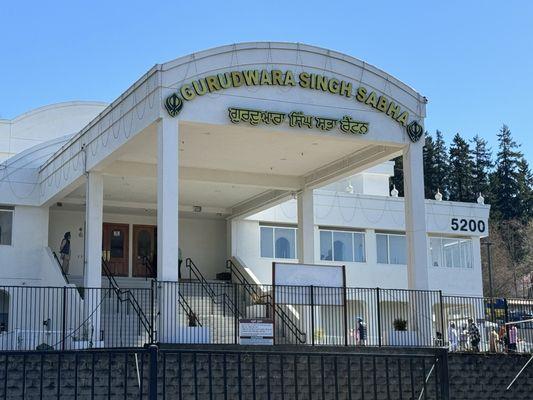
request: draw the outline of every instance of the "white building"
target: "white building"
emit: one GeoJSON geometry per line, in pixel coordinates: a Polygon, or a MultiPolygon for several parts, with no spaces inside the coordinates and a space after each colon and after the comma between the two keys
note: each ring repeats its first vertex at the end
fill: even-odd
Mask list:
{"type": "Polygon", "coordinates": [[[225,261],[232,258],[255,283],[271,284],[273,261],[346,265],[346,286],[440,290],[447,295],[482,296],[480,238],[488,234],[489,205],[424,199],[421,135],[427,100],[413,89],[377,68],[346,55],[306,45],[282,43],[247,43],[211,49],[155,66],[110,104],[90,102],[70,102],[39,108],[11,120],[0,120],[0,237],[0,284],[63,287],[66,283],[53,256],[65,232],[71,232],[70,281],[77,285],[96,288],[109,285],[102,277],[102,255],[121,286],[144,286],[147,274],[163,281],[178,281],[178,241],[184,258],[191,258],[209,281],[225,270],[225,261]],[[393,172],[391,159],[403,153],[405,198],[389,193],[389,179],[393,172]],[[149,271],[142,259],[149,257],[157,271],[149,271]]]}

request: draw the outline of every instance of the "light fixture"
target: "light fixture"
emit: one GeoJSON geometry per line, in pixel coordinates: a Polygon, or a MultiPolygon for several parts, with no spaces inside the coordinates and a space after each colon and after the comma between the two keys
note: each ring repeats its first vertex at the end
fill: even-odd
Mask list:
{"type": "Polygon", "coordinates": [[[485,200],[481,193],[479,193],[479,196],[477,198],[477,203],[480,204],[484,204],[484,200],[485,200]]]}
{"type": "Polygon", "coordinates": [[[352,184],[351,185],[351,181],[349,181],[347,186],[345,187],[345,191],[350,194],[353,194],[354,192],[354,188],[352,184]]]}
{"type": "Polygon", "coordinates": [[[441,193],[440,194],[440,189],[437,189],[437,193],[435,195],[435,200],[440,201],[442,201],[443,197],[441,193]]]}
{"type": "Polygon", "coordinates": [[[398,197],[399,192],[396,188],[394,184],[393,187],[392,191],[391,189],[390,196],[393,197],[398,197]]]}

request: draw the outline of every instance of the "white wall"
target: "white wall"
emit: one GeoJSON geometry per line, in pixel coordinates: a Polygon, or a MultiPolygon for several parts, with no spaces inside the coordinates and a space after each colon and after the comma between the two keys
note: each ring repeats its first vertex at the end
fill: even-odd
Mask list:
{"type": "Polygon", "coordinates": [[[103,110],[106,104],[99,102],[92,102],[75,101],[71,102],[60,103],[38,108],[23,114],[11,120],[0,120],[0,162],[9,157],[40,143],[66,135],[76,133],[80,130],[103,110]]]}
{"type": "MultiPolygon", "coordinates": [[[[225,220],[204,218],[180,218],[180,245],[184,258],[191,257],[195,263],[207,279],[214,279],[217,272],[224,272],[226,256],[226,241],[227,237],[225,220]]],[[[71,241],[71,251],[70,274],[77,276],[83,276],[84,243],[83,238],[79,236],[79,228],[83,231],[85,214],[81,211],[72,211],[53,209],[50,213],[49,246],[58,253],[59,246],[65,232],[70,231],[72,236],[71,241]]],[[[157,223],[155,215],[140,215],[103,213],[103,222],[130,224],[129,237],[129,248],[130,252],[129,263],[129,272],[131,277],[132,266],[131,262],[133,249],[133,225],[156,225],[157,223]]],[[[183,277],[187,276],[184,264],[182,270],[183,277]]]]}
{"type": "Polygon", "coordinates": [[[11,246],[0,245],[0,285],[60,285],[63,279],[58,270],[54,270],[45,252],[48,241],[48,208],[25,206],[18,206],[14,208],[12,242],[11,246]]]}
{"type": "MultiPolygon", "coordinates": [[[[371,195],[351,195],[345,192],[338,193],[327,190],[315,190],[315,206],[316,240],[319,241],[318,226],[360,229],[365,231],[365,243],[366,263],[346,262],[346,276],[348,285],[354,287],[408,288],[407,265],[377,264],[375,230],[405,231],[404,199],[371,195]]],[[[232,254],[240,259],[258,279],[262,283],[271,284],[271,264],[274,259],[260,258],[260,222],[267,223],[297,224],[297,204],[294,199],[242,220],[236,220],[233,224],[235,243],[232,247],[232,254]]],[[[453,295],[482,295],[482,278],[480,248],[480,238],[488,234],[487,230],[483,232],[462,232],[464,237],[471,237],[473,247],[473,268],[447,268],[430,266],[428,247],[429,288],[453,295]]],[[[445,236],[457,236],[458,232],[451,229],[452,218],[481,220],[488,227],[489,206],[472,203],[466,203],[426,200],[426,229],[428,233],[445,236]]],[[[338,264],[340,263],[320,260],[319,245],[316,245],[315,262],[319,264],[338,264]]]]}

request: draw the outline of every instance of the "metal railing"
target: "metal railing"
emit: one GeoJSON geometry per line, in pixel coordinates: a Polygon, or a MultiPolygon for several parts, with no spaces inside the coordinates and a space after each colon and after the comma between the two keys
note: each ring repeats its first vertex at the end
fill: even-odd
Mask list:
{"type": "Polygon", "coordinates": [[[376,352],[295,351],[286,349],[277,351],[245,350],[160,349],[153,345],[143,349],[96,350],[89,352],[20,352],[0,353],[0,375],[4,378],[0,385],[0,392],[4,398],[20,398],[73,399],[84,398],[128,399],[133,398],[153,400],[244,399],[369,399],[450,400],[450,387],[447,352],[441,349],[412,354],[376,352]]]}
{"type": "Polygon", "coordinates": [[[76,288],[71,286],[57,287],[0,286],[0,350],[75,349],[106,347],[139,347],[154,342],[171,343],[240,344],[240,324],[243,320],[258,319],[272,322],[274,344],[303,344],[313,346],[369,346],[448,347],[451,351],[533,352],[533,299],[494,299],[479,297],[445,296],[439,291],[369,288],[334,288],[310,286],[276,286],[234,282],[163,282],[151,281],[149,288],[121,289],[112,276],[109,288],[84,288],[84,298],[80,297],[76,288]],[[285,324],[281,315],[274,312],[279,306],[288,314],[292,325],[285,324]],[[287,326],[292,326],[306,338],[305,342],[295,340],[295,334],[287,326]],[[479,335],[469,332],[469,318],[476,326],[479,335]],[[471,341],[478,335],[477,344],[471,341]]]}
{"type": "MultiPolygon", "coordinates": [[[[139,323],[149,335],[151,343],[155,341],[154,333],[154,326],[153,321],[149,320],[139,303],[132,290],[128,289],[121,289],[111,271],[106,261],[102,257],[102,269],[109,282],[110,286],[119,302],[127,302],[132,307],[138,318],[139,323]]],[[[154,310],[153,295],[150,309],[153,315],[154,310]]]]}
{"type": "Polygon", "coordinates": [[[263,303],[271,306],[275,314],[279,319],[284,328],[285,329],[292,334],[295,343],[304,344],[307,340],[305,332],[302,332],[287,312],[278,304],[274,304],[272,296],[269,293],[261,292],[259,286],[250,284],[244,275],[231,259],[226,261],[226,268],[230,270],[232,281],[235,278],[247,294],[249,301],[253,301],[259,303],[263,303]]]}
{"type": "Polygon", "coordinates": [[[225,312],[226,309],[234,315],[238,317],[243,317],[244,315],[239,309],[236,304],[226,292],[227,291],[216,292],[211,285],[205,278],[201,272],[192,260],[191,258],[186,258],[186,267],[189,271],[190,281],[193,276],[199,282],[202,288],[205,292],[211,299],[214,306],[221,304],[225,312]]]}
{"type": "Polygon", "coordinates": [[[64,271],[63,268],[62,263],[59,258],[56,252],[54,251],[52,251],[53,256],[55,260],[56,261],[60,271],[67,284],[69,284],[70,283],[67,275],[64,271]]]}

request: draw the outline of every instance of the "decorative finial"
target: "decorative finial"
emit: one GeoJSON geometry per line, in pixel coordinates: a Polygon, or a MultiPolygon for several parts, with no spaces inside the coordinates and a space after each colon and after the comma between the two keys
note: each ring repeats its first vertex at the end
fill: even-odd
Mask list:
{"type": "Polygon", "coordinates": [[[479,195],[477,199],[477,203],[480,204],[484,204],[484,198],[480,192],[479,195]]]}
{"type": "Polygon", "coordinates": [[[396,188],[394,184],[393,187],[393,188],[390,193],[391,197],[398,197],[399,192],[396,188]]]}
{"type": "Polygon", "coordinates": [[[442,201],[443,196],[442,195],[440,192],[440,190],[438,187],[437,192],[435,195],[435,200],[440,201],[442,201]]]}
{"type": "Polygon", "coordinates": [[[347,187],[346,185],[345,191],[350,194],[353,194],[354,193],[354,189],[351,183],[351,181],[349,181],[347,187]]]}

